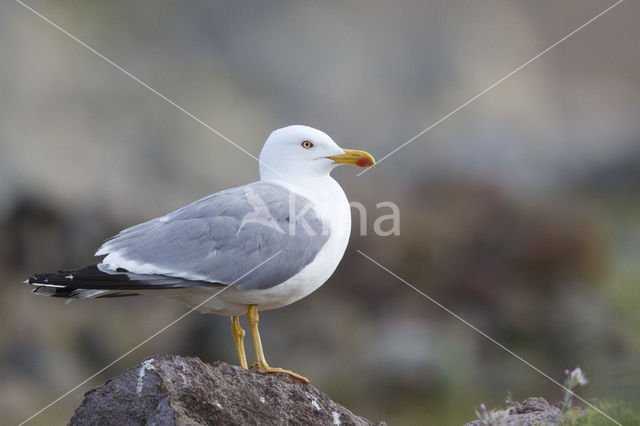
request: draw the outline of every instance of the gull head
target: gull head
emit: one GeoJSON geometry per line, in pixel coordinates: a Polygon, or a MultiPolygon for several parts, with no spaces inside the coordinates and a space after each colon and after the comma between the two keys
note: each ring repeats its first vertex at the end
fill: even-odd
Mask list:
{"type": "Polygon", "coordinates": [[[368,152],[341,148],[327,135],[321,131],[307,126],[299,125],[293,125],[273,131],[266,141],[260,155],[260,174],[262,179],[289,177],[327,176],[337,166],[343,164],[355,165],[361,167],[369,167],[375,164],[373,157],[368,152]]]}

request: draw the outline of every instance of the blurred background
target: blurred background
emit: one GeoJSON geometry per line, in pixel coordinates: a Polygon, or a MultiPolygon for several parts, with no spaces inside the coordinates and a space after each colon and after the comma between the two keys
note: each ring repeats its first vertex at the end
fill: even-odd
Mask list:
{"type": "MultiPolygon", "coordinates": [[[[352,167],[334,171],[350,199],[367,205],[367,236],[356,235],[361,223],[354,213],[354,234],[338,271],[317,293],[291,306],[262,314],[261,330],[270,364],[292,369],[359,415],[395,424],[458,424],[475,418],[474,407],[502,405],[509,391],[517,400],[540,395],[554,402],[562,398],[559,388],[355,252],[358,248],[560,381],[565,368],[583,367],[591,383],[579,393],[592,400],[616,399],[640,403],[640,119],[640,48],[637,32],[640,3],[626,1],[359,178],[352,167]],[[374,207],[381,201],[394,201],[401,210],[400,236],[379,237],[373,234],[373,220],[390,211],[374,207]]],[[[94,264],[93,250],[120,229],[169,212],[210,193],[258,179],[257,163],[252,159],[18,4],[9,1],[0,3],[0,321],[0,422],[15,425],[187,310],[171,300],[141,297],[71,303],[32,295],[22,281],[31,274],[94,264]]],[[[257,156],[271,130],[297,122],[325,130],[341,146],[368,150],[378,159],[608,7],[613,1],[463,1],[341,2],[123,1],[95,2],[30,0],[29,5],[257,156]]],[[[66,423],[88,390],[157,353],[172,353],[237,363],[227,318],[194,313],[31,421],[35,425],[66,423]]]]}

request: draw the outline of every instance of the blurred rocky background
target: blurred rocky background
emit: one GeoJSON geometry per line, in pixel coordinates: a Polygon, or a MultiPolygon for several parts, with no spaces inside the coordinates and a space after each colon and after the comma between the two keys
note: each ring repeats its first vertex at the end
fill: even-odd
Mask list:
{"type": "MultiPolygon", "coordinates": [[[[474,419],[474,407],[500,405],[509,391],[516,400],[539,395],[553,402],[562,398],[559,388],[354,251],[361,250],[558,380],[564,369],[580,365],[591,379],[582,396],[640,402],[640,53],[637,32],[638,2],[625,2],[359,178],[351,167],[335,171],[349,198],[367,205],[366,236],[358,235],[361,220],[354,210],[354,235],[343,261],[332,279],[311,296],[291,306],[262,314],[261,329],[269,362],[302,373],[331,398],[363,416],[398,424],[457,424],[474,419]],[[400,236],[374,235],[372,221],[389,210],[375,208],[383,200],[397,203],[401,211],[400,236]]],[[[0,3],[0,355],[0,423],[15,425],[187,310],[174,301],[143,297],[71,303],[33,296],[21,281],[32,273],[79,267],[95,262],[92,251],[123,227],[166,213],[204,195],[258,179],[257,162],[13,1],[0,3]]],[[[378,159],[608,7],[613,2],[495,1],[317,2],[153,2],[148,0],[97,2],[31,0],[28,4],[257,156],[270,130],[297,122],[325,130],[341,146],[368,150],[378,159]]],[[[197,356],[207,361],[237,362],[228,318],[194,313],[31,421],[31,425],[66,423],[86,391],[156,353],[197,356]]]]}

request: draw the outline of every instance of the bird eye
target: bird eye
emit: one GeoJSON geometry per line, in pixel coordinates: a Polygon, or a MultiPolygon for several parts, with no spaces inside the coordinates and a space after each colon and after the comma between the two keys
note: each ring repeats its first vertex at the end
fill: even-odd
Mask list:
{"type": "Polygon", "coordinates": [[[302,147],[306,149],[310,149],[314,147],[314,145],[311,141],[307,140],[304,140],[301,144],[302,147]]]}

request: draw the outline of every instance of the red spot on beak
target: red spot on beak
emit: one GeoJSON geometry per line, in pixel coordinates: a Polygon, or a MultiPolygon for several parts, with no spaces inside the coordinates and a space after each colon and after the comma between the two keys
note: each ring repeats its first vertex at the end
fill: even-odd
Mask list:
{"type": "Polygon", "coordinates": [[[360,167],[368,167],[372,165],[370,161],[366,159],[363,158],[356,161],[356,165],[360,167]]]}

